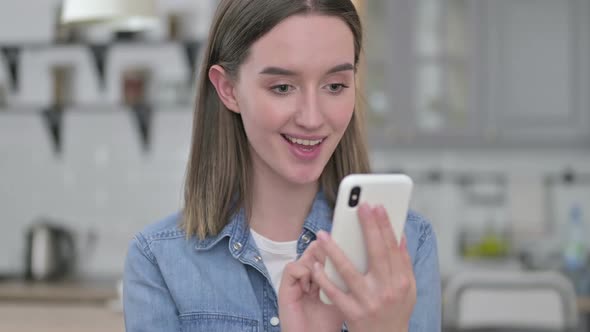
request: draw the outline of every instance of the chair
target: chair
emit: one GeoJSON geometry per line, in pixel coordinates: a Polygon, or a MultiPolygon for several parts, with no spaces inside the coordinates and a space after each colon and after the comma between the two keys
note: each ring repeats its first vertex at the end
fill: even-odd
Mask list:
{"type": "Polygon", "coordinates": [[[553,331],[576,331],[578,324],[578,318],[575,292],[571,283],[566,277],[556,272],[493,271],[462,272],[451,278],[445,287],[443,294],[443,330],[456,332],[463,331],[477,332],[508,331],[514,332],[553,331]]]}

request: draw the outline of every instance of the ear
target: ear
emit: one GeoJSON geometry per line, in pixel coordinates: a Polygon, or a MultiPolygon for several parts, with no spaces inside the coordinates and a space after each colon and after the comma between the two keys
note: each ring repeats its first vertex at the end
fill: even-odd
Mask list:
{"type": "Polygon", "coordinates": [[[232,111],[236,113],[240,113],[237,100],[235,96],[235,92],[234,83],[224,69],[224,68],[219,65],[213,65],[209,70],[208,75],[209,79],[215,88],[220,99],[227,108],[232,111]]]}

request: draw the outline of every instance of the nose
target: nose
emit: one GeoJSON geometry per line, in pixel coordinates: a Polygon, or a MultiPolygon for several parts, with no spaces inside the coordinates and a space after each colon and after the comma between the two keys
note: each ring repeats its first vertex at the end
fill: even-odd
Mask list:
{"type": "Polygon", "coordinates": [[[298,109],[295,115],[295,124],[307,130],[312,130],[319,129],[323,125],[324,121],[324,117],[322,113],[320,105],[320,101],[316,92],[314,91],[310,91],[302,95],[301,101],[299,104],[298,109]]]}

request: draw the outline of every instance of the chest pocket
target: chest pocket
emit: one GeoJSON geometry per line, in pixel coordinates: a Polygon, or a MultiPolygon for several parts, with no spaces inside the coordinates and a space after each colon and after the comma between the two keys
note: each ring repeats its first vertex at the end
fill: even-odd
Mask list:
{"type": "Polygon", "coordinates": [[[215,313],[193,313],[189,314],[184,314],[179,317],[182,332],[224,332],[228,331],[245,332],[258,332],[258,321],[241,317],[215,313]]]}

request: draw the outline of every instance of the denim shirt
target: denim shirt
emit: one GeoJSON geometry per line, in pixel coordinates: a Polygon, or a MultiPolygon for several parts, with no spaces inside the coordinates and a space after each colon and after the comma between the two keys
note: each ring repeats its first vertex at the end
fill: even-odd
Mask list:
{"type": "MultiPolygon", "coordinates": [[[[174,215],[160,222],[150,225],[136,235],[129,246],[125,264],[123,300],[126,330],[131,332],[140,331],[166,332],[173,331],[250,331],[280,331],[277,296],[271,284],[271,280],[248,228],[243,209],[235,215],[218,235],[199,240],[195,235],[187,239],[185,231],[178,226],[180,214],[174,215]]],[[[409,212],[404,230],[417,284],[417,300],[410,322],[409,331],[441,331],[441,296],[436,239],[430,224],[414,212],[409,212]]],[[[310,243],[314,241],[319,230],[330,231],[332,211],[321,191],[316,197],[298,240],[297,252],[300,256],[310,243]]]]}

